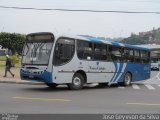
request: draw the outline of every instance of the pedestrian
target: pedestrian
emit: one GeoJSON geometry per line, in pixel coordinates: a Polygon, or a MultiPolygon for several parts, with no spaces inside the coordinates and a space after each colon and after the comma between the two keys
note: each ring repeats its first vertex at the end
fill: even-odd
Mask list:
{"type": "Polygon", "coordinates": [[[6,55],[6,59],[5,70],[5,75],[2,77],[7,77],[7,72],[9,72],[12,76],[12,77],[16,76],[10,71],[12,65],[11,64],[11,58],[10,60],[9,55],[6,55]]]}

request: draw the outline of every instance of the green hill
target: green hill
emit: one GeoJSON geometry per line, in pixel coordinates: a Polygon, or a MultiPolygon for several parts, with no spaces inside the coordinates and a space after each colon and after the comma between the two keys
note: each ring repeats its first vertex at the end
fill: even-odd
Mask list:
{"type": "Polygon", "coordinates": [[[123,43],[131,44],[135,45],[140,44],[154,44],[152,43],[156,44],[160,44],[160,28],[156,29],[151,30],[153,31],[144,32],[140,32],[139,35],[132,34],[130,37],[126,38],[121,41],[123,43]]]}

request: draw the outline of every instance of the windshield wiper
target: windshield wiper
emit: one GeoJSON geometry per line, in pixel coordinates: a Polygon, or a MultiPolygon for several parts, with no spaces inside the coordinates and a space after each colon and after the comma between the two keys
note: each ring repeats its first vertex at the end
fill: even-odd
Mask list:
{"type": "Polygon", "coordinates": [[[32,59],[35,55],[36,58],[38,48],[43,46],[45,43],[36,43],[33,48],[31,54],[32,59]]]}
{"type": "Polygon", "coordinates": [[[25,50],[25,48],[24,48],[22,56],[26,56],[28,54],[29,50],[28,42],[27,44],[26,42],[27,50],[26,54],[24,54],[25,50]]]}

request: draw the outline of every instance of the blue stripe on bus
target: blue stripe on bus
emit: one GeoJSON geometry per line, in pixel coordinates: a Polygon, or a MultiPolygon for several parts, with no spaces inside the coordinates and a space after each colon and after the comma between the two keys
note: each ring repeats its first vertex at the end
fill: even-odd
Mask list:
{"type": "Polygon", "coordinates": [[[102,43],[102,41],[100,39],[96,38],[88,38],[89,40],[97,43],[102,43]]]}
{"type": "MultiPolygon", "coordinates": [[[[115,42],[109,41],[107,42],[109,42],[113,45],[118,46],[123,46],[129,48],[143,50],[150,51],[150,49],[148,48],[141,47],[134,45],[127,44],[115,42]]],[[[104,41],[108,41],[107,40],[104,40],[99,38],[91,37],[83,36],[83,37],[88,39],[89,41],[99,43],[107,43],[104,41]],[[102,42],[103,40],[104,42],[102,42]]]]}
{"type": "Polygon", "coordinates": [[[52,83],[52,76],[51,72],[45,71],[44,72],[42,76],[44,79],[46,83],[52,83]]]}
{"type": "Polygon", "coordinates": [[[115,42],[111,42],[113,46],[114,45],[117,46],[121,46],[119,43],[115,42]]]}
{"type": "Polygon", "coordinates": [[[114,63],[115,71],[113,76],[111,80],[110,81],[110,82],[114,81],[114,78],[118,69],[118,67],[117,62],[112,62],[114,63]]]}
{"type": "MultiPolygon", "coordinates": [[[[39,78],[41,80],[34,79],[34,78],[30,80],[35,81],[49,83],[53,83],[52,80],[52,74],[50,72],[46,71],[45,71],[41,74],[36,74],[32,73],[32,76],[36,78],[39,78]]],[[[22,70],[20,71],[21,79],[27,79],[25,78],[29,79],[29,74],[24,72],[22,70]]]]}
{"type": "Polygon", "coordinates": [[[117,75],[114,80],[113,82],[116,82],[116,80],[119,81],[117,79],[120,75],[124,64],[122,63],[120,63],[119,68],[117,75]]]}

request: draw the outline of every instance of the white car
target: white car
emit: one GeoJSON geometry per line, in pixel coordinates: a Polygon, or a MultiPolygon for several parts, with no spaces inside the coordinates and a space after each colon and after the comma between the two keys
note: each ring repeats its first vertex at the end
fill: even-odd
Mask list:
{"type": "Polygon", "coordinates": [[[159,72],[159,63],[158,62],[156,63],[152,62],[154,63],[151,63],[151,70],[158,70],[159,72]]]}

